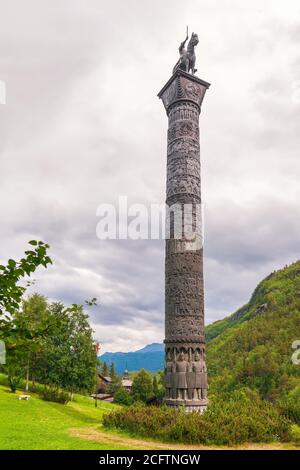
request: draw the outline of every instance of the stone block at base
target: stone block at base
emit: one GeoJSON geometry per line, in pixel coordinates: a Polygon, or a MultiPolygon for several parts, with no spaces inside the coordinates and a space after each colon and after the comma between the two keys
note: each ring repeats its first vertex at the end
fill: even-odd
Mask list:
{"type": "Polygon", "coordinates": [[[170,399],[169,398],[164,400],[164,402],[167,406],[175,408],[179,408],[184,407],[186,412],[198,412],[203,413],[207,408],[208,404],[208,400],[190,400],[170,399]]]}

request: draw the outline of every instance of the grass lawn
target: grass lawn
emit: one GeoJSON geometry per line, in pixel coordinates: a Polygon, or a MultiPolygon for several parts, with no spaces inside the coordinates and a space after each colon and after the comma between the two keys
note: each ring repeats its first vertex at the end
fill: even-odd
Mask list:
{"type": "Polygon", "coordinates": [[[10,393],[8,388],[4,386],[0,386],[0,449],[111,449],[120,447],[112,447],[111,443],[94,443],[75,436],[69,430],[79,428],[100,426],[101,417],[104,412],[113,408],[113,404],[98,402],[98,408],[95,408],[94,401],[90,398],[76,395],[74,402],[64,405],[48,402],[41,400],[35,395],[31,393],[31,400],[18,400],[18,392],[15,394],[10,393]]]}
{"type": "Polygon", "coordinates": [[[118,405],[98,401],[98,406],[96,409],[94,399],[80,395],[75,395],[75,400],[65,405],[44,401],[39,398],[37,394],[30,392],[31,398],[27,401],[18,399],[18,395],[25,393],[17,390],[16,394],[12,394],[6,383],[6,376],[0,373],[0,450],[56,450],[84,450],[109,450],[120,449],[124,450],[143,449],[168,449],[170,445],[163,443],[158,443],[141,439],[135,439],[124,433],[110,432],[102,428],[101,420],[103,413],[115,409],[118,405]]]}
{"type": "MultiPolygon", "coordinates": [[[[118,405],[98,401],[98,409],[94,405],[94,401],[88,397],[76,395],[75,401],[64,405],[43,401],[36,394],[30,393],[31,397],[29,401],[23,400],[18,400],[18,395],[24,392],[19,392],[12,394],[2,379],[3,375],[0,379],[0,425],[0,450],[8,449],[21,450],[56,449],[60,450],[67,449],[90,449],[94,450],[133,449],[204,449],[208,447],[200,446],[189,446],[177,444],[170,444],[141,439],[117,432],[110,432],[102,428],[101,420],[102,414],[113,409],[118,405]]],[[[242,448],[257,449],[273,449],[294,448],[292,444],[256,445],[243,445],[242,448]]]]}

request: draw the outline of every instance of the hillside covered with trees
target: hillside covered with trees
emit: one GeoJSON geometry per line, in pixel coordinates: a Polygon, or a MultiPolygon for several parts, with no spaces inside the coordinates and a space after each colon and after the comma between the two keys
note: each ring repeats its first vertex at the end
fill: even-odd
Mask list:
{"type": "Polygon", "coordinates": [[[300,339],[300,261],[271,274],[260,283],[255,290],[249,302],[232,315],[207,327],[206,332],[208,342],[207,349],[207,358],[209,370],[211,389],[211,393],[226,392],[245,386],[257,389],[262,397],[273,401],[297,389],[300,396],[300,365],[293,363],[292,356],[295,352],[292,348],[293,342],[300,339]]]}

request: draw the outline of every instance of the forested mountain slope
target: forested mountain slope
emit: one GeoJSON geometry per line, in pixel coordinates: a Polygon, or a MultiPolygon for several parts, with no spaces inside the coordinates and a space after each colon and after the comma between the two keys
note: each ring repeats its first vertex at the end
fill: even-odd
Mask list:
{"type": "Polygon", "coordinates": [[[300,261],[273,273],[263,280],[256,288],[249,302],[232,315],[207,327],[207,361],[212,392],[227,391],[242,386],[256,387],[263,397],[273,400],[300,384],[300,365],[293,364],[291,357],[293,353],[292,344],[295,340],[300,339],[300,261]]]}

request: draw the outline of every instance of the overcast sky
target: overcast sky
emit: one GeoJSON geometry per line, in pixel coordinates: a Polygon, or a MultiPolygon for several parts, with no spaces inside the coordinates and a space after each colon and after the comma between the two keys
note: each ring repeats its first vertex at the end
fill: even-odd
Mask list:
{"type": "Polygon", "coordinates": [[[198,76],[212,84],[205,98],[200,119],[203,196],[205,207],[205,259],[206,323],[210,323],[234,311],[248,300],[257,283],[267,274],[299,258],[300,222],[299,198],[300,194],[300,1],[234,0],[117,0],[108,2],[99,0],[26,0],[0,0],[0,80],[6,81],[7,103],[0,106],[0,260],[20,257],[26,248],[26,242],[33,238],[49,242],[54,265],[47,270],[39,269],[33,290],[65,303],[82,302],[87,298],[98,297],[100,305],[90,310],[92,325],[104,351],[129,351],[163,339],[164,299],[164,245],[162,241],[101,241],[96,238],[96,208],[100,203],[117,202],[119,195],[127,195],[132,203],[163,203],[165,196],[165,182],[167,117],[157,94],[170,77],[172,68],[178,58],[178,45],[184,39],[186,24],[200,36],[197,51],[198,76]]]}

